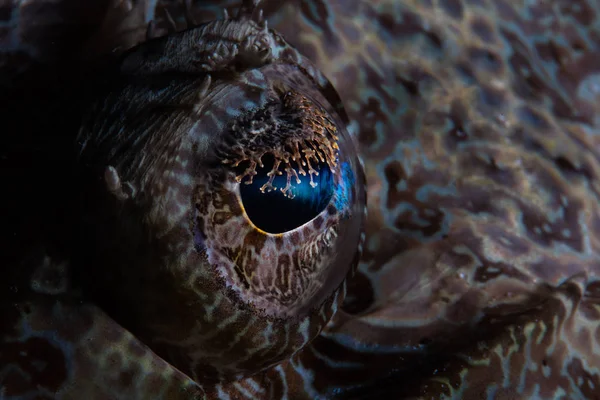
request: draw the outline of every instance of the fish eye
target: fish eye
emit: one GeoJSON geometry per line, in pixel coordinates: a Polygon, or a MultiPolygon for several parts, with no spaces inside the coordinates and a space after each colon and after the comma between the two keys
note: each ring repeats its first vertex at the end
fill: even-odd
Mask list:
{"type": "Polygon", "coordinates": [[[148,44],[152,58],[144,44],[125,55],[119,72],[95,99],[81,127],[78,142],[79,165],[89,184],[83,199],[86,218],[81,222],[80,249],[74,263],[85,294],[160,356],[197,381],[218,381],[248,376],[283,361],[312,340],[326,324],[345,297],[345,282],[357,265],[364,237],[365,201],[364,176],[353,139],[346,129],[347,118],[337,92],[322,74],[279,36],[252,20],[242,18],[204,25],[148,44]],[[204,45],[203,37],[209,30],[213,38],[233,32],[246,32],[248,45],[224,51],[219,59],[196,60],[197,53],[190,54],[189,42],[204,45]],[[239,24],[234,30],[226,24],[239,24]]]}
{"type": "MultiPolygon", "coordinates": [[[[257,228],[269,233],[282,233],[296,229],[320,215],[335,195],[334,187],[346,185],[340,176],[338,136],[335,124],[323,109],[297,92],[287,91],[280,99],[281,103],[272,104],[258,114],[252,115],[246,128],[241,130],[241,136],[230,159],[226,158],[223,163],[233,163],[237,174],[236,179],[240,184],[238,189],[240,202],[248,218],[257,228]],[[302,103],[301,107],[296,108],[298,102],[302,103]],[[247,139],[245,135],[250,135],[251,139],[247,139]],[[253,142],[245,146],[246,141],[253,142]]],[[[240,133],[239,123],[233,127],[240,133]]]]}
{"type": "Polygon", "coordinates": [[[301,164],[297,164],[297,168],[291,166],[290,176],[286,173],[281,175],[277,172],[270,175],[275,167],[274,157],[269,157],[261,166],[256,168],[256,174],[251,181],[244,182],[239,186],[240,200],[250,221],[258,228],[270,233],[282,233],[293,230],[303,225],[319,215],[326,207],[333,195],[335,183],[331,169],[326,163],[318,162],[313,168],[315,172],[312,183],[307,177],[296,177],[301,174],[301,164]]]}
{"type": "Polygon", "coordinates": [[[364,200],[356,184],[359,167],[352,142],[339,119],[334,117],[316,98],[318,94],[300,92],[278,75],[270,76],[269,68],[264,68],[267,90],[263,103],[257,107],[248,103],[249,108],[230,120],[212,142],[206,138],[201,139],[212,161],[198,170],[197,177],[196,209],[197,241],[215,263],[222,265],[223,278],[242,301],[255,306],[267,315],[291,317],[305,312],[326,297],[342,282],[352,263],[351,258],[357,248],[342,249],[340,243],[346,243],[346,235],[360,235],[358,225],[349,231],[342,228],[356,220],[356,214],[364,211],[364,200]],[[290,264],[282,279],[276,276],[280,267],[290,264]]]}

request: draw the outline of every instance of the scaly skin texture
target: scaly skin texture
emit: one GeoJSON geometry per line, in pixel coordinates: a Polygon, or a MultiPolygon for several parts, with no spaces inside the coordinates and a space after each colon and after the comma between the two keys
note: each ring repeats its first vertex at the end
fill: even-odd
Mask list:
{"type": "MultiPolygon", "coordinates": [[[[339,94],[349,118],[348,130],[357,138],[367,180],[368,212],[365,248],[355,276],[349,280],[345,303],[316,339],[288,359],[254,376],[212,384],[195,383],[113,320],[114,316],[81,296],[63,270],[70,268],[60,255],[33,257],[30,268],[11,275],[20,291],[3,296],[3,309],[0,375],[5,397],[24,394],[63,398],[293,398],[452,398],[461,399],[546,398],[597,399],[600,385],[599,245],[597,119],[600,102],[600,6],[595,1],[374,1],[315,1],[264,2],[268,23],[329,79],[339,94]],[[54,367],[39,368],[38,359],[54,367]]],[[[155,35],[165,34],[168,26],[163,11],[167,7],[178,30],[186,27],[184,7],[176,2],[97,3],[107,14],[90,24],[89,43],[68,33],[60,41],[73,57],[105,54],[120,46],[122,50],[144,40],[147,22],[156,18],[155,35]]],[[[209,1],[192,5],[191,14],[197,22],[219,18],[222,6],[233,12],[236,2],[209,1]]],[[[2,59],[10,72],[28,65],[12,53],[2,59]]],[[[56,65],[44,52],[24,59],[56,65]]],[[[19,22],[26,32],[30,25],[26,19],[19,22]]],[[[45,248],[53,247],[42,234],[45,248]]]]}

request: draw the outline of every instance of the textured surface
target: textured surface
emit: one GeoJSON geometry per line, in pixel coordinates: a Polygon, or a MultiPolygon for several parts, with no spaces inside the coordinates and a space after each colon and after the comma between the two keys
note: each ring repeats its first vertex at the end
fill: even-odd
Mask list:
{"type": "MultiPolygon", "coordinates": [[[[441,398],[596,398],[600,384],[599,245],[597,112],[600,104],[600,6],[595,1],[329,1],[267,2],[264,10],[270,24],[329,78],[340,95],[350,119],[349,131],[357,136],[367,178],[368,205],[367,240],[357,275],[350,281],[346,303],[319,337],[289,360],[252,378],[200,389],[114,323],[94,305],[81,305],[78,296],[63,295],[65,282],[43,287],[44,294],[28,298],[21,291],[7,294],[2,306],[12,318],[2,322],[4,369],[0,372],[7,396],[37,387],[40,396],[58,393],[69,399],[76,389],[119,398],[146,397],[193,398],[197,395],[270,398],[362,397],[441,398]],[[37,360],[52,360],[58,366],[46,375],[37,360]],[[92,356],[99,350],[89,344],[100,338],[104,358],[92,356]],[[76,380],[83,388],[67,386],[76,380]]],[[[183,29],[183,6],[164,2],[109,6],[103,28],[90,46],[100,52],[110,52],[121,40],[124,48],[144,39],[145,23],[156,16],[159,35],[167,26],[161,12],[167,6],[177,26],[183,29]],[[110,39],[102,39],[102,32],[111,32],[110,39]]],[[[220,17],[221,2],[208,2],[192,7],[197,21],[220,17]]],[[[33,279],[61,270],[59,262],[34,262],[33,278],[20,271],[15,279],[33,279]]],[[[11,71],[26,64],[2,58],[11,71]]],[[[38,60],[53,60],[42,52],[38,60]]]]}

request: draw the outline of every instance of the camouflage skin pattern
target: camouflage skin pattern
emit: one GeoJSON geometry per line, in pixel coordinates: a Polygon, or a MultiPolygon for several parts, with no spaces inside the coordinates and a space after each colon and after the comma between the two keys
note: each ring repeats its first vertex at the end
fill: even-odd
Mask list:
{"type": "MultiPolygon", "coordinates": [[[[343,304],[324,307],[325,316],[311,327],[318,331],[329,317],[327,309],[338,308],[323,330],[271,360],[249,365],[230,359],[235,372],[220,367],[217,356],[202,377],[169,350],[152,343],[157,333],[173,336],[159,319],[182,311],[166,308],[131,322],[138,301],[179,302],[165,291],[137,299],[123,287],[114,288],[116,304],[88,301],[104,297],[82,289],[116,283],[114,275],[102,276],[102,260],[89,259],[89,276],[80,258],[42,253],[19,271],[15,262],[6,267],[16,290],[3,295],[0,352],[0,391],[5,398],[311,399],[315,398],[600,399],[600,294],[598,250],[599,243],[597,117],[600,101],[600,4],[593,1],[357,1],[316,0],[261,3],[268,25],[289,44],[294,63],[305,64],[315,86],[298,89],[290,99],[300,101],[303,91],[322,93],[328,104],[314,112],[331,117],[336,129],[349,131],[342,144],[355,139],[362,162],[354,167],[357,174],[364,167],[367,197],[366,237],[357,269],[338,293],[346,294],[343,304]]],[[[146,32],[160,36],[195,23],[223,18],[223,7],[235,15],[238,2],[185,2],[147,1],[97,6],[105,12],[89,24],[87,37],[65,34],[64,48],[88,61],[95,54],[117,53],[145,40],[146,32]]],[[[92,186],[101,185],[107,193],[86,202],[103,206],[139,199],[141,160],[129,155],[120,160],[102,165],[92,186]]],[[[45,1],[20,2],[2,7],[15,49],[2,55],[2,77],[15,76],[36,63],[54,65],[51,58],[14,33],[16,26],[28,33],[27,19],[17,19],[45,1]]],[[[193,95],[211,96],[214,81],[203,76],[220,64],[199,63],[203,77],[194,82],[193,95]]],[[[166,206],[144,216],[172,223],[179,208],[166,206]]],[[[248,2],[239,17],[260,31],[262,22],[248,2]]],[[[173,154],[168,142],[149,145],[158,161],[173,154]]],[[[92,149],[90,154],[106,153],[101,139],[75,147],[92,149]]],[[[120,241],[130,241],[136,228],[125,224],[120,241]]],[[[246,66],[269,68],[260,56],[246,66]]],[[[113,226],[110,212],[98,230],[113,226]]],[[[207,177],[203,182],[206,194],[214,190],[207,177]]],[[[340,154],[354,158],[350,144],[340,154]]],[[[54,7],[73,12],[66,1],[54,7]]],[[[122,276],[132,282],[139,270],[122,276]]],[[[148,188],[162,188],[150,178],[148,188]]],[[[182,242],[174,240],[164,254],[182,242]]]]}

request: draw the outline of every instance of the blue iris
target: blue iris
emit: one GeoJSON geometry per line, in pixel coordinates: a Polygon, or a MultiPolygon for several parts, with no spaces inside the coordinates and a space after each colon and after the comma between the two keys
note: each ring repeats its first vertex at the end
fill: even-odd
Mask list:
{"type": "Polygon", "coordinates": [[[337,210],[346,210],[352,202],[352,188],[356,183],[354,174],[350,165],[348,162],[343,162],[340,166],[340,171],[342,175],[342,184],[337,187],[335,191],[335,205],[337,210]]]}
{"type": "Polygon", "coordinates": [[[292,230],[311,220],[323,211],[330,201],[334,192],[333,176],[328,165],[324,162],[312,166],[318,172],[318,176],[313,175],[313,180],[317,185],[312,187],[308,176],[299,175],[301,183],[297,184],[293,178],[291,192],[295,195],[291,199],[281,192],[280,188],[285,188],[287,181],[286,174],[275,177],[272,184],[278,189],[263,193],[260,189],[270,178],[266,175],[273,168],[273,160],[265,160],[263,168],[257,168],[252,184],[248,185],[244,182],[240,185],[241,198],[249,219],[259,228],[270,233],[280,233],[292,230]]]}

